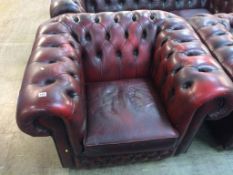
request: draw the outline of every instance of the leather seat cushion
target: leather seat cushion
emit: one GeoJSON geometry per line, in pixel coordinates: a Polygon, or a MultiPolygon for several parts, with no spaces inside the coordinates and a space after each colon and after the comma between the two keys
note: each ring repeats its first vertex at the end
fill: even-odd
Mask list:
{"type": "Polygon", "coordinates": [[[123,80],[106,82],[90,83],[87,88],[88,118],[87,135],[84,142],[85,151],[84,152],[89,155],[95,155],[107,153],[111,154],[129,152],[129,151],[136,152],[134,151],[159,150],[166,149],[173,146],[178,137],[178,133],[171,125],[167,119],[167,115],[159,100],[159,98],[149,80],[143,79],[129,79],[123,80]]]}
{"type": "Polygon", "coordinates": [[[199,14],[212,14],[206,9],[187,9],[183,10],[176,10],[171,12],[173,13],[186,19],[187,19],[199,14]]]}

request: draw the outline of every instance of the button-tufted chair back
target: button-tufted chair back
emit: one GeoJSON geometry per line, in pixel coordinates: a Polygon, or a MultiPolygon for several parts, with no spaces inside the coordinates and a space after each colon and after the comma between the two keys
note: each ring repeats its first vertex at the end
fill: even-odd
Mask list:
{"type": "Polygon", "coordinates": [[[92,14],[87,15],[73,16],[71,20],[69,16],[64,16],[64,20],[70,28],[72,37],[76,42],[71,42],[71,45],[79,52],[84,68],[84,73],[86,82],[109,81],[134,78],[151,78],[152,72],[155,71],[153,65],[159,65],[158,59],[158,55],[154,55],[156,48],[158,49],[161,45],[165,44],[168,38],[164,36],[160,38],[161,44],[156,47],[155,43],[157,35],[161,30],[162,23],[166,22],[165,31],[169,30],[173,34],[172,38],[178,42],[189,42],[195,39],[190,33],[183,29],[188,27],[180,18],[173,18],[176,16],[170,15],[170,16],[165,13],[160,13],[163,16],[157,16],[159,13],[149,13],[149,10],[141,14],[139,10],[132,13],[126,12],[118,13],[114,16],[110,12],[108,16],[106,13],[92,14]],[[166,21],[162,20],[166,17],[166,21]]]}
{"type": "Polygon", "coordinates": [[[104,81],[131,78],[140,78],[147,77],[151,69],[152,47],[154,43],[157,30],[156,19],[154,22],[146,20],[150,14],[145,14],[145,16],[139,16],[136,12],[133,16],[129,13],[120,13],[112,19],[112,15],[99,15],[84,19],[80,15],[80,19],[74,19],[78,24],[74,26],[73,34],[80,43],[83,48],[82,59],[86,70],[85,74],[88,81],[104,81]]]}

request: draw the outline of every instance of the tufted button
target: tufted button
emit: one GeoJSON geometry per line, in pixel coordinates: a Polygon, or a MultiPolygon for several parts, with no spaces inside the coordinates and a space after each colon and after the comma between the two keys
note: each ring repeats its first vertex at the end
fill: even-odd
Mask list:
{"type": "Polygon", "coordinates": [[[70,71],[71,72],[68,72],[69,75],[76,79],[77,78],[78,78],[77,74],[76,76],[75,73],[70,71]]]}
{"type": "Polygon", "coordinates": [[[99,50],[98,52],[97,50],[96,57],[101,60],[102,60],[103,54],[101,50],[99,50]]]}
{"type": "Polygon", "coordinates": [[[111,37],[109,32],[106,32],[106,38],[105,36],[106,40],[108,40],[109,41],[111,37]]]}
{"type": "Polygon", "coordinates": [[[205,73],[214,71],[215,69],[216,71],[216,68],[212,66],[208,65],[201,65],[197,67],[198,71],[201,72],[205,72],[205,73]]]}
{"type": "Polygon", "coordinates": [[[172,71],[174,75],[178,73],[183,67],[182,65],[178,65],[172,70],[174,71],[172,71]]]}
{"type": "Polygon", "coordinates": [[[190,79],[189,81],[186,81],[182,86],[183,89],[188,89],[192,87],[193,83],[190,79]]]}
{"type": "Polygon", "coordinates": [[[135,14],[132,16],[132,20],[135,21],[137,20],[137,16],[135,14]]]}
{"type": "Polygon", "coordinates": [[[174,53],[175,52],[171,50],[167,55],[167,59],[169,59],[174,53]]]}
{"type": "Polygon", "coordinates": [[[155,18],[155,17],[152,13],[150,16],[151,21],[152,20],[156,19],[155,18]]]}
{"type": "Polygon", "coordinates": [[[78,23],[79,22],[79,18],[75,16],[74,15],[73,19],[75,23],[78,23]]]}
{"type": "Polygon", "coordinates": [[[129,38],[129,34],[128,30],[125,30],[125,31],[124,35],[127,40],[129,38]]]}
{"type": "Polygon", "coordinates": [[[145,39],[147,38],[147,33],[146,29],[143,29],[142,34],[142,38],[145,39]]]}
{"type": "Polygon", "coordinates": [[[181,25],[174,25],[169,28],[172,30],[181,30],[185,28],[180,24],[181,25]]]}
{"type": "Polygon", "coordinates": [[[195,39],[191,37],[189,39],[188,37],[186,38],[176,39],[175,41],[179,43],[182,43],[191,42],[195,39]]]}
{"type": "Polygon", "coordinates": [[[193,50],[189,50],[184,53],[185,55],[190,56],[199,56],[205,53],[203,52],[205,51],[198,49],[191,49],[193,50]]]}
{"type": "Polygon", "coordinates": [[[44,81],[44,85],[49,85],[55,83],[55,79],[53,79],[49,78],[51,79],[47,79],[44,81]]]}
{"type": "Polygon", "coordinates": [[[56,60],[49,60],[48,62],[49,64],[53,64],[57,62],[56,60]]]}
{"type": "Polygon", "coordinates": [[[119,23],[117,22],[119,21],[117,16],[115,16],[114,19],[115,23],[119,23]]]}
{"type": "Polygon", "coordinates": [[[133,50],[133,54],[136,58],[139,54],[139,52],[138,48],[136,48],[133,50]]]}
{"type": "Polygon", "coordinates": [[[121,59],[122,55],[121,51],[119,50],[116,51],[116,56],[121,59]]]}
{"type": "Polygon", "coordinates": [[[70,98],[78,100],[76,99],[78,99],[78,95],[73,89],[69,89],[65,91],[67,92],[66,93],[70,98]]]}
{"type": "Polygon", "coordinates": [[[167,36],[165,37],[164,37],[162,41],[160,46],[162,47],[168,40],[170,38],[167,36]]]}
{"type": "Polygon", "coordinates": [[[95,19],[96,24],[97,23],[101,22],[100,21],[100,20],[97,16],[95,19]]]}
{"type": "Polygon", "coordinates": [[[226,32],[222,31],[218,31],[213,34],[216,35],[221,36],[226,34],[226,32]]]}
{"type": "Polygon", "coordinates": [[[212,21],[209,21],[207,24],[207,25],[212,26],[216,25],[216,22],[212,21]]]}
{"type": "Polygon", "coordinates": [[[86,41],[90,42],[92,39],[91,35],[88,31],[85,33],[85,37],[86,41]]]}

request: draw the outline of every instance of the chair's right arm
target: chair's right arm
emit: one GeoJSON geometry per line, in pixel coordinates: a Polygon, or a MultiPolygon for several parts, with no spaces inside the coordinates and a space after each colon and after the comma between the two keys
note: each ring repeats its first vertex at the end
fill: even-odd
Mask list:
{"type": "Polygon", "coordinates": [[[171,18],[167,18],[162,25],[157,37],[154,55],[154,81],[159,92],[169,117],[170,121],[180,134],[180,139],[176,153],[185,152],[190,144],[193,138],[206,118],[216,120],[225,117],[231,113],[233,109],[233,86],[232,82],[223,69],[211,54],[188,23],[182,19],[177,17],[173,17],[171,18]]]}
{"type": "Polygon", "coordinates": [[[85,7],[84,0],[51,0],[50,9],[50,16],[53,17],[66,13],[76,13],[85,12],[85,7]]]}

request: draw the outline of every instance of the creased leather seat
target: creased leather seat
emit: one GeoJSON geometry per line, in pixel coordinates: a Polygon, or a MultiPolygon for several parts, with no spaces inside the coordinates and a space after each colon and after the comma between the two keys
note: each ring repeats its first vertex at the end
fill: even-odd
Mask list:
{"type": "Polygon", "coordinates": [[[162,107],[159,98],[150,81],[142,79],[132,79],[128,80],[124,80],[107,82],[96,83],[88,85],[87,90],[88,97],[87,101],[89,108],[87,116],[89,116],[87,135],[86,140],[84,144],[88,154],[103,154],[103,150],[107,150],[104,154],[116,154],[144,150],[152,150],[159,149],[157,150],[169,149],[173,147],[178,137],[178,132],[171,126],[166,113],[162,107]]]}
{"type": "Polygon", "coordinates": [[[181,16],[185,18],[188,18],[201,13],[215,13],[224,12],[226,13],[233,12],[233,0],[187,0],[136,0],[84,0],[51,0],[50,12],[51,18],[65,13],[72,13],[89,12],[94,13],[101,12],[114,11],[137,10],[143,9],[154,10],[160,10],[169,11],[181,16]]]}
{"type": "MultiPolygon", "coordinates": [[[[194,28],[213,54],[221,64],[232,80],[233,80],[233,13],[228,14],[222,13],[214,15],[202,15],[196,16],[190,19],[190,23],[194,28]]],[[[217,138],[220,143],[224,145],[225,148],[233,148],[233,114],[230,114],[229,116],[222,119],[218,120],[218,118],[214,118],[208,122],[212,131],[217,138]]]]}
{"type": "Polygon", "coordinates": [[[26,68],[22,85],[19,95],[17,111],[17,122],[20,129],[33,136],[52,136],[54,140],[63,167],[76,167],[92,165],[105,165],[129,162],[134,162],[138,160],[160,159],[187,151],[194,136],[205,118],[221,118],[230,114],[233,109],[233,84],[219,64],[209,52],[188,23],[183,19],[167,12],[142,10],[143,11],[96,13],[97,14],[85,13],[61,15],[46,22],[39,27],[33,47],[31,55],[26,68]]]}

